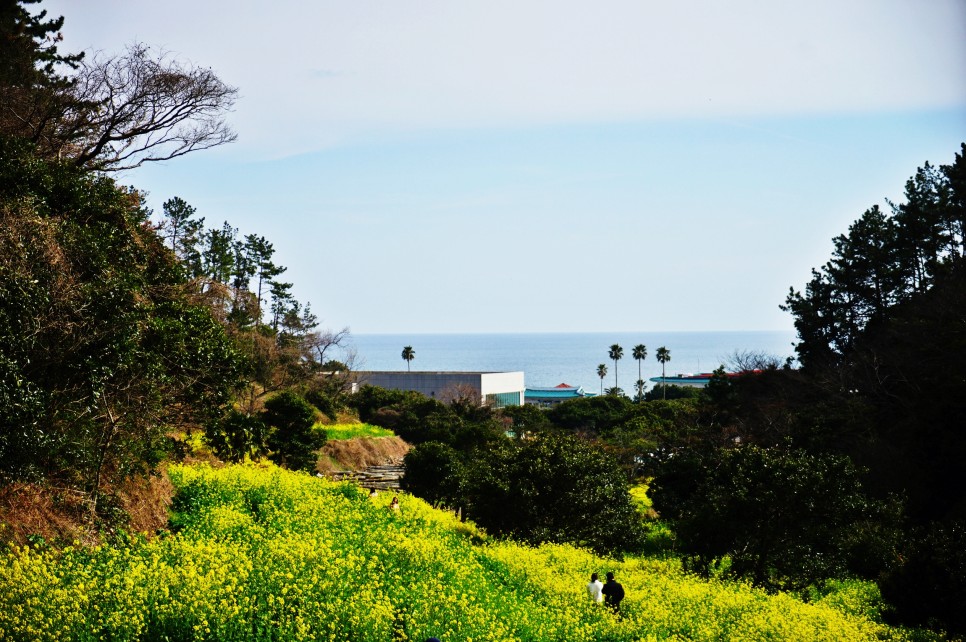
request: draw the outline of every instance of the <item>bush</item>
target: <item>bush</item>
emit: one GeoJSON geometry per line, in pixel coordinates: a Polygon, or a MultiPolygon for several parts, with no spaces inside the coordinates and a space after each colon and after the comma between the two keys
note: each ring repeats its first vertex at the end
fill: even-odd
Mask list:
{"type": "Polygon", "coordinates": [[[554,406],[549,412],[549,417],[552,423],[558,427],[576,430],[587,430],[603,433],[607,432],[614,426],[624,420],[635,404],[624,396],[608,395],[604,396],[588,397],[567,401],[554,406]]]}
{"type": "Polygon", "coordinates": [[[651,401],[681,399],[697,399],[701,397],[703,393],[701,388],[668,384],[657,384],[650,390],[645,393],[645,401],[649,402],[651,401]]]}
{"type": "Polygon", "coordinates": [[[316,412],[311,405],[297,394],[285,391],[267,400],[262,416],[263,422],[271,428],[265,443],[270,450],[269,458],[276,463],[289,469],[308,471],[314,469],[317,460],[316,451],[324,445],[327,439],[325,430],[314,428],[316,412]]]}
{"type": "Polygon", "coordinates": [[[818,455],[790,449],[746,446],[672,458],[653,482],[651,495],[657,511],[674,525],[690,567],[706,576],[724,559],[731,560],[725,574],[744,578],[769,589],[796,590],[844,573],[853,530],[871,516],[871,504],[862,494],[856,469],[847,457],[832,454],[818,455]]]}
{"type": "MultiPolygon", "coordinates": [[[[388,407],[427,398],[419,393],[409,391],[393,390],[367,385],[363,385],[357,393],[349,397],[348,404],[357,410],[360,420],[364,423],[373,423],[380,425],[378,421],[374,421],[374,415],[379,411],[388,407]]],[[[387,428],[392,428],[392,426],[383,426],[387,428]]]]}
{"type": "Polygon", "coordinates": [[[630,496],[625,477],[618,465],[600,449],[576,438],[562,435],[545,434],[517,445],[509,443],[475,454],[467,476],[465,493],[469,516],[491,533],[510,535],[533,543],[550,542],[569,542],[609,554],[639,550],[643,543],[641,519],[630,496]]]}
{"type": "Polygon", "coordinates": [[[218,457],[226,461],[235,463],[243,461],[246,456],[258,457],[264,452],[267,427],[258,417],[248,415],[232,409],[227,415],[216,421],[209,423],[205,430],[205,441],[218,457]]]}
{"type": "Polygon", "coordinates": [[[506,406],[499,411],[502,416],[511,421],[511,429],[518,438],[530,433],[534,433],[544,431],[552,427],[547,411],[532,404],[525,404],[517,406],[506,406]]]}
{"type": "Polygon", "coordinates": [[[339,404],[330,396],[320,390],[310,389],[305,394],[305,399],[321,413],[327,417],[330,421],[336,421],[339,408],[339,404]]]}
{"type": "Polygon", "coordinates": [[[966,634],[966,611],[963,607],[966,602],[966,520],[935,522],[916,534],[901,551],[900,564],[886,575],[880,583],[884,599],[894,608],[893,619],[908,625],[925,625],[933,628],[945,628],[951,633],[966,634]]]}
{"type": "Polygon", "coordinates": [[[448,445],[437,442],[428,442],[416,446],[407,453],[405,460],[405,473],[401,483],[404,489],[436,506],[444,505],[455,508],[462,504],[462,489],[466,472],[460,453],[448,445]]]}

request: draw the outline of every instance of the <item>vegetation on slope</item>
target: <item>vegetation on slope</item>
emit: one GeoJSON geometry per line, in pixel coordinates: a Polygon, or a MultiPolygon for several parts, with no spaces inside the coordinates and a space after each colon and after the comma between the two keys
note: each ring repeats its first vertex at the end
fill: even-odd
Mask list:
{"type": "Polygon", "coordinates": [[[391,437],[395,436],[393,432],[381,427],[364,423],[344,423],[324,426],[327,436],[330,441],[337,441],[354,439],[359,438],[372,438],[391,437]]]}
{"type": "Polygon", "coordinates": [[[682,573],[674,562],[642,559],[610,560],[567,545],[526,546],[488,539],[447,512],[435,510],[416,498],[403,495],[399,512],[388,510],[389,494],[371,499],[359,488],[268,467],[230,466],[221,469],[176,467],[170,473],[177,490],[171,534],[150,540],[135,538],[105,547],[64,549],[10,548],[0,566],[0,639],[67,640],[351,640],[355,641],[422,640],[432,635],[444,640],[725,640],[729,639],[836,640],[910,639],[906,632],[887,627],[862,614],[876,603],[852,586],[817,604],[806,604],[786,594],[771,595],[743,584],[700,580],[682,573]],[[615,571],[628,593],[620,618],[588,601],[584,587],[591,572],[615,571]]]}

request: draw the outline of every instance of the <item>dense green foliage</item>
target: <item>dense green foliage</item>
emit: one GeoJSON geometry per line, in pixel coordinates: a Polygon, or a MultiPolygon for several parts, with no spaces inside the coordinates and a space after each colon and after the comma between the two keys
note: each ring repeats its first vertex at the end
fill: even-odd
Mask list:
{"type": "Polygon", "coordinates": [[[553,426],[544,410],[532,404],[526,404],[517,406],[507,406],[501,409],[500,414],[509,424],[510,433],[515,437],[519,438],[553,429],[553,426]]]}
{"type": "Polygon", "coordinates": [[[432,441],[449,444],[467,451],[505,438],[503,425],[489,408],[482,407],[477,400],[457,398],[448,405],[415,392],[387,390],[371,386],[363,386],[358,393],[346,401],[359,412],[360,421],[374,424],[391,430],[409,443],[418,444],[432,441]]]}
{"type": "MultiPolygon", "coordinates": [[[[346,388],[348,372],[323,372],[323,366],[347,338],[347,332],[317,332],[315,316],[291,296],[291,284],[278,281],[285,269],[272,262],[274,250],[265,238],[249,234],[242,241],[228,224],[208,231],[192,206],[176,196],[165,203],[160,221],[153,220],[137,191],[121,188],[103,172],[169,158],[229,141],[235,137],[222,118],[237,94],[206,68],[190,67],[134,44],[123,55],[89,60],[56,50],[63,19],[32,12],[34,0],[11,0],[0,7],[0,485],[16,480],[45,481],[87,493],[93,516],[98,516],[103,494],[113,492],[122,478],[152,472],[168,456],[181,451],[177,439],[202,425],[216,454],[230,461],[266,454],[305,469],[324,433],[304,429],[304,423],[277,408],[260,413],[264,398],[290,389],[310,396],[332,417],[346,388]]],[[[300,400],[302,415],[316,412],[300,400]]]]}
{"type": "MultiPolygon", "coordinates": [[[[383,390],[366,386],[352,400],[362,420],[384,426],[415,445],[406,458],[405,488],[430,502],[458,509],[492,533],[511,536],[533,542],[573,542],[608,552],[638,549],[642,540],[640,522],[628,495],[627,477],[618,462],[609,455],[584,441],[546,432],[550,425],[545,412],[535,408],[517,408],[496,412],[471,399],[457,399],[447,405],[415,393],[383,390]]],[[[615,397],[608,401],[600,397],[593,405],[617,403],[626,409],[630,401],[615,397]]]]}
{"type": "Polygon", "coordinates": [[[237,463],[241,462],[248,458],[257,458],[265,453],[267,426],[259,417],[246,414],[232,408],[227,414],[208,423],[205,428],[205,440],[216,456],[228,462],[237,463]]]}
{"type": "Polygon", "coordinates": [[[961,632],[966,630],[966,612],[963,608],[963,597],[966,593],[966,520],[957,519],[931,523],[928,527],[914,530],[904,543],[902,551],[903,563],[889,573],[880,584],[883,596],[889,603],[899,605],[901,618],[907,621],[942,629],[961,632]]]}
{"type": "Polygon", "coordinates": [[[803,294],[792,290],[784,306],[795,316],[801,369],[773,368],[736,378],[716,378],[707,389],[688,454],[657,472],[655,506],[681,535],[682,552],[700,559],[705,568],[711,559],[731,563],[730,571],[762,583],[786,585],[788,578],[820,578],[848,571],[879,579],[897,621],[945,627],[960,633],[966,631],[957,606],[966,603],[966,584],[962,581],[961,528],[966,506],[966,358],[966,206],[966,144],[950,166],[924,166],[906,184],[905,202],[890,205],[891,213],[871,207],[835,243],[832,260],[814,273],[803,294]],[[887,502],[894,508],[858,519],[855,513],[863,505],[887,502]],[[822,471],[833,465],[839,469],[835,483],[822,482],[822,471]],[[766,535],[771,552],[749,558],[766,535]],[[820,551],[821,564],[809,564],[806,551],[820,551]],[[841,527],[852,519],[853,537],[842,537],[841,527]],[[757,502],[757,496],[769,498],[770,514],[757,502]],[[771,558],[762,566],[741,560],[771,558]],[[781,477],[772,476],[786,464],[792,467],[781,477]]]}
{"type": "Polygon", "coordinates": [[[859,525],[873,516],[850,461],[843,456],[810,454],[804,451],[781,448],[765,449],[750,445],[723,450],[712,450],[703,458],[693,455],[671,459],[651,489],[654,506],[665,518],[673,521],[683,550],[689,554],[689,566],[707,576],[720,561],[727,559],[725,574],[750,578],[755,584],[773,589],[800,590],[829,578],[846,576],[848,554],[859,525]]]}
{"type": "Polygon", "coordinates": [[[605,433],[626,418],[633,406],[632,402],[624,396],[614,395],[584,397],[556,405],[549,412],[548,417],[553,424],[567,429],[605,433]]]}
{"type": "Polygon", "coordinates": [[[71,105],[72,101],[65,100],[64,93],[71,83],[62,73],[66,69],[76,69],[84,54],[64,54],[58,51],[58,35],[64,23],[64,17],[48,18],[46,10],[33,15],[28,5],[37,4],[41,0],[6,0],[0,6],[0,133],[10,136],[24,137],[35,144],[44,142],[34,123],[54,119],[63,114],[71,105]]]}
{"type": "Polygon", "coordinates": [[[473,454],[461,491],[468,516],[492,534],[509,536],[532,543],[553,542],[569,542],[609,554],[640,550],[644,539],[641,522],[630,496],[626,476],[616,463],[600,449],[574,437],[547,434],[473,454]]]}
{"type": "Polygon", "coordinates": [[[110,179],[88,175],[69,166],[37,159],[27,144],[0,137],[0,439],[0,473],[5,479],[50,477],[84,489],[96,498],[107,479],[148,471],[170,450],[169,432],[180,427],[201,424],[227,404],[243,365],[221,325],[193,298],[177,262],[155,234],[137,195],[118,188],[110,179]]]}
{"type": "Polygon", "coordinates": [[[431,441],[415,446],[405,457],[405,473],[402,483],[405,490],[421,498],[435,506],[446,506],[465,511],[465,485],[467,477],[467,464],[463,455],[449,444],[431,441]]]}
{"type": "Polygon", "coordinates": [[[324,430],[315,426],[316,410],[296,393],[285,391],[268,399],[261,415],[263,421],[269,428],[266,439],[266,445],[271,459],[276,463],[292,470],[314,471],[317,456],[316,451],[324,445],[327,438],[324,430]]]}
{"type": "Polygon", "coordinates": [[[702,395],[699,388],[669,384],[656,384],[649,390],[644,393],[644,400],[648,401],[661,400],[698,398],[702,395]]]}

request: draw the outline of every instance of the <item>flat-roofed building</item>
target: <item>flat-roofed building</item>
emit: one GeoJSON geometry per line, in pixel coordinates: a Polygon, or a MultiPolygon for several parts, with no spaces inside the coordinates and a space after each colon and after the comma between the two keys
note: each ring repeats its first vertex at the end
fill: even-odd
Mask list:
{"type": "Polygon", "coordinates": [[[494,407],[500,407],[524,404],[524,372],[447,372],[415,371],[411,372],[395,371],[363,371],[356,373],[358,385],[370,385],[390,389],[415,391],[431,398],[446,402],[458,397],[470,394],[478,397],[482,403],[494,407]]]}

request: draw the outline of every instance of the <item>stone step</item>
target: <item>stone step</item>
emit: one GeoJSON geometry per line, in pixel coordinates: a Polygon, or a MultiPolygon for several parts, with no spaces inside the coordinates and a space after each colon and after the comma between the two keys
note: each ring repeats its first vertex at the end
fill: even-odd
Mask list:
{"type": "Polygon", "coordinates": [[[400,464],[386,464],[369,467],[359,471],[344,471],[331,473],[330,477],[336,481],[351,480],[365,488],[374,488],[378,490],[398,490],[400,486],[400,480],[404,473],[404,466],[400,464]]]}

